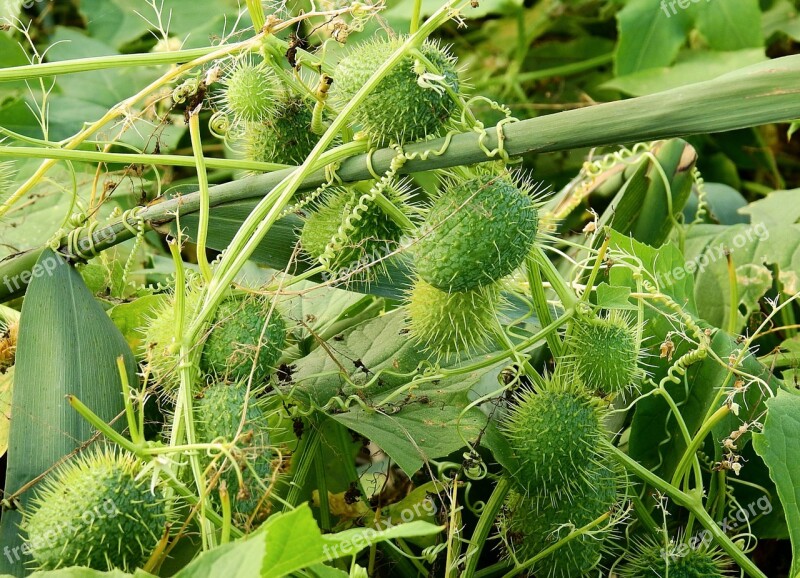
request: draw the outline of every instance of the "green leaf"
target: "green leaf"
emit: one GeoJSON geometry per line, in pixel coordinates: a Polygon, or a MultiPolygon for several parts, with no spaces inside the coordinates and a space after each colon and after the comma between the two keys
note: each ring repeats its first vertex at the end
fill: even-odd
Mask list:
{"type": "Polygon", "coordinates": [[[417,521],[377,530],[370,528],[358,528],[334,534],[322,535],[308,504],[304,504],[291,511],[274,514],[250,537],[218,547],[203,554],[175,575],[175,578],[214,578],[218,576],[235,576],[239,578],[278,578],[341,557],[355,554],[374,543],[397,538],[425,536],[440,532],[441,528],[429,523],[417,521]]]}
{"type": "Polygon", "coordinates": [[[796,201],[799,190],[775,191],[774,193],[739,210],[750,217],[750,224],[727,226],[701,224],[688,228],[685,247],[686,261],[683,271],[696,272],[695,295],[698,307],[704,319],[717,327],[727,327],[731,309],[730,304],[731,295],[725,251],[729,249],[736,274],[740,305],[745,307],[745,315],[739,313],[736,328],[743,328],[746,317],[760,309],[759,301],[773,285],[773,275],[768,266],[777,266],[779,283],[785,295],[790,296],[800,291],[800,223],[800,209],[796,201]]]}
{"type": "MultiPolygon", "coordinates": [[[[74,567],[57,570],[47,571],[38,571],[29,575],[29,578],[148,578],[154,576],[142,570],[138,570],[133,574],[129,574],[119,570],[115,570],[104,572],[82,567],[74,567]]],[[[7,578],[6,575],[1,575],[0,578],[7,578]]]]}
{"type": "Polygon", "coordinates": [[[691,22],[684,10],[673,14],[662,10],[659,0],[632,0],[617,14],[619,38],[615,61],[615,72],[617,76],[622,76],[650,68],[664,67],[672,64],[685,40],[691,22]]]}
{"type": "Polygon", "coordinates": [[[674,65],[649,68],[618,77],[602,84],[602,88],[618,90],[631,96],[642,96],[712,79],[736,70],[747,64],[753,64],[767,60],[763,48],[749,48],[728,52],[705,52],[687,51],[681,54],[674,65]]]}
{"type": "MultiPolygon", "coordinates": [[[[470,400],[470,391],[483,375],[491,371],[492,367],[437,382],[421,382],[408,397],[405,392],[378,409],[365,409],[354,404],[345,412],[332,414],[331,418],[374,441],[410,476],[429,459],[447,455],[465,446],[465,440],[475,440],[483,428],[492,426],[483,412],[475,407],[461,415],[470,400]]],[[[294,396],[322,407],[335,396],[345,399],[357,393],[368,407],[381,402],[397,388],[409,382],[416,366],[427,357],[407,338],[402,311],[398,310],[361,324],[344,333],[339,339],[330,341],[328,347],[315,349],[310,355],[297,361],[293,387],[294,396]],[[364,387],[365,382],[378,376],[370,387],[364,387]],[[365,367],[368,373],[356,366],[356,360],[365,367]]],[[[502,437],[492,435],[487,432],[484,441],[497,456],[508,463],[511,459],[502,437]]]]}
{"type": "MultiPolygon", "coordinates": [[[[120,379],[115,359],[123,355],[131,384],[136,382],[136,364],[127,343],[85,286],[79,274],[50,249],[44,251],[38,263],[22,308],[16,358],[12,411],[14,418],[11,425],[5,492],[12,495],[92,437],[94,429],[74,411],[65,398],[69,394],[75,395],[105,421],[110,422],[123,410],[120,379]]],[[[1,543],[12,547],[19,545],[19,511],[4,511],[0,526],[1,543]]],[[[0,571],[19,573],[23,571],[22,561],[16,562],[1,556],[0,571]]],[[[28,502],[31,493],[27,491],[20,496],[23,505],[28,502]]],[[[122,427],[122,419],[115,424],[122,427]]]]}
{"type": "Polygon", "coordinates": [[[761,24],[761,11],[758,0],[737,0],[736,3],[723,0],[715,1],[708,0],[698,4],[695,9],[696,13],[695,25],[700,33],[708,42],[712,50],[731,51],[764,46],[761,24]]]}
{"type": "Polygon", "coordinates": [[[597,305],[605,309],[630,310],[638,310],[637,306],[630,301],[631,288],[624,286],[611,286],[604,282],[597,286],[596,291],[597,305]]]}
{"type": "Polygon", "coordinates": [[[796,445],[800,435],[800,396],[779,389],[775,398],[768,399],[766,403],[768,410],[762,433],[753,433],[753,445],[758,454],[763,458],[769,469],[770,475],[776,486],[779,498],[783,506],[789,530],[793,554],[790,575],[797,576],[800,571],[800,490],[800,462],[796,457],[796,445]]]}

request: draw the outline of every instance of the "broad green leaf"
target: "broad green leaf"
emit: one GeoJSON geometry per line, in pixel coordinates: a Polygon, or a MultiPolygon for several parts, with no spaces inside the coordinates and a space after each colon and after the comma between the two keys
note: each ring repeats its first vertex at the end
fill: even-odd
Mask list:
{"type": "Polygon", "coordinates": [[[363,528],[349,530],[335,534],[322,535],[308,504],[304,504],[291,511],[274,514],[253,534],[247,538],[218,547],[203,554],[175,575],[175,578],[215,578],[219,576],[235,576],[239,578],[278,578],[324,562],[330,562],[339,557],[352,555],[375,543],[396,538],[425,536],[440,532],[441,528],[429,523],[417,521],[381,529],[363,528]]]}
{"type": "Polygon", "coordinates": [[[764,42],[761,25],[761,11],[758,0],[738,0],[734,3],[726,0],[701,2],[695,7],[696,12],[695,25],[700,34],[707,40],[712,49],[722,51],[732,51],[763,46],[764,42]]]}
{"type": "Polygon", "coordinates": [[[767,59],[762,48],[749,48],[728,52],[704,52],[688,51],[681,53],[674,65],[648,68],[615,78],[601,85],[604,88],[617,90],[632,96],[642,96],[712,79],[736,70],[745,65],[758,63],[767,59]]]}
{"type": "Polygon", "coordinates": [[[660,0],[632,0],[617,14],[619,38],[615,60],[615,72],[617,76],[623,76],[642,70],[667,66],[672,64],[685,40],[690,24],[690,20],[686,12],[680,10],[675,13],[662,9],[660,0]]]}
{"type": "Polygon", "coordinates": [[[785,191],[777,191],[739,210],[750,217],[750,223],[728,226],[702,224],[690,227],[687,234],[685,249],[686,263],[684,270],[695,274],[695,295],[699,310],[708,322],[719,327],[727,327],[729,323],[731,291],[725,252],[730,251],[737,278],[739,302],[745,309],[745,316],[739,313],[736,327],[741,329],[747,316],[759,310],[759,301],[773,285],[773,275],[769,267],[777,266],[779,284],[787,297],[800,291],[800,215],[800,189],[785,191]]]}
{"type": "MultiPolygon", "coordinates": [[[[727,225],[732,225],[750,222],[749,217],[738,211],[747,205],[747,201],[739,191],[723,183],[706,182],[704,186],[706,191],[706,201],[709,213],[706,218],[706,222],[727,225]]],[[[690,223],[694,221],[697,214],[698,200],[696,192],[694,190],[684,210],[685,221],[690,223]]]]}
{"type": "MultiPolygon", "coordinates": [[[[123,409],[120,380],[116,360],[123,355],[131,384],[136,382],[136,364],[127,343],[84,285],[80,275],[49,249],[44,251],[38,263],[22,308],[17,351],[5,491],[11,495],[48,470],[62,458],[90,439],[94,433],[93,429],[68,403],[66,395],[74,395],[107,422],[114,420],[123,409]]],[[[12,547],[20,544],[19,529],[19,511],[5,511],[0,524],[2,544],[12,547]]],[[[22,573],[22,562],[10,561],[4,556],[0,558],[0,571],[22,573]]],[[[18,496],[23,505],[28,502],[31,492],[27,491],[18,496]]],[[[123,420],[115,423],[121,428],[123,420]]]]}
{"type": "MultiPolygon", "coordinates": [[[[463,412],[470,400],[470,390],[490,368],[432,383],[423,381],[408,395],[403,393],[379,409],[364,409],[355,403],[345,412],[332,414],[331,418],[374,441],[410,476],[429,459],[444,456],[465,446],[464,440],[475,440],[483,428],[489,428],[482,442],[496,454],[495,458],[509,464],[513,458],[500,435],[494,435],[486,415],[476,408],[463,412]]],[[[328,347],[315,349],[310,355],[295,362],[297,369],[293,377],[293,395],[321,407],[335,396],[345,399],[357,393],[368,406],[383,401],[395,389],[409,382],[417,364],[427,358],[407,337],[402,312],[398,310],[361,324],[328,343],[328,347]],[[377,376],[376,381],[367,388],[364,384],[377,376]]]]}
{"type": "Polygon", "coordinates": [[[762,433],[753,433],[753,444],[755,449],[769,467],[770,475],[776,486],[779,497],[784,510],[791,540],[793,554],[790,575],[797,576],[800,571],[800,490],[800,463],[797,459],[797,441],[800,437],[800,396],[780,389],[774,398],[767,400],[766,404],[768,411],[762,433]]]}

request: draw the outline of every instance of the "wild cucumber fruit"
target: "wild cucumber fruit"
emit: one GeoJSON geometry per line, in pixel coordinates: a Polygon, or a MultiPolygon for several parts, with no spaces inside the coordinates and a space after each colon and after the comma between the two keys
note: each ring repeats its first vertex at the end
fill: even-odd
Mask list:
{"type": "MultiPolygon", "coordinates": [[[[507,516],[500,519],[500,530],[507,549],[521,562],[533,557],[572,532],[596,520],[613,509],[618,501],[620,478],[613,469],[605,466],[595,466],[586,477],[585,484],[575,489],[569,498],[554,502],[550,497],[526,496],[512,489],[506,501],[507,516]]],[[[607,538],[613,533],[614,521],[608,520],[601,522],[589,531],[572,539],[558,549],[535,564],[531,570],[537,577],[560,578],[572,578],[584,575],[598,566],[607,548],[607,538]]]]}
{"type": "MultiPolygon", "coordinates": [[[[412,54],[404,56],[355,110],[353,116],[356,125],[360,126],[377,145],[384,145],[391,142],[400,144],[416,141],[432,135],[439,135],[456,108],[456,104],[447,92],[446,86],[457,92],[459,87],[454,58],[436,44],[427,41],[418,49],[436,70],[430,70],[427,64],[412,54]]],[[[382,39],[361,43],[339,62],[333,74],[334,81],[330,94],[340,106],[346,105],[374,73],[406,39],[382,39]]]]}
{"type": "Polygon", "coordinates": [[[667,576],[671,578],[724,578],[732,575],[727,571],[731,565],[730,560],[718,549],[704,545],[693,547],[686,543],[677,544],[671,540],[667,546],[662,542],[650,538],[635,545],[634,551],[630,554],[628,563],[620,568],[620,577],[625,578],[661,578],[667,576]]]}
{"type": "MultiPolygon", "coordinates": [[[[200,399],[194,404],[194,410],[197,442],[206,443],[216,442],[225,443],[235,443],[236,447],[232,451],[238,463],[232,465],[222,453],[215,463],[216,469],[222,472],[216,485],[217,491],[211,491],[215,505],[219,503],[219,484],[224,481],[230,497],[235,525],[243,529],[248,529],[248,522],[251,518],[258,523],[269,513],[269,501],[261,499],[264,494],[263,486],[269,487],[272,457],[267,418],[256,390],[249,393],[245,384],[220,384],[207,388],[200,399]],[[243,485],[239,483],[236,467],[241,469],[243,485]]],[[[204,468],[210,464],[213,458],[204,454],[202,461],[204,468]]]]}
{"type": "Polygon", "coordinates": [[[533,245],[537,231],[538,212],[533,200],[506,174],[482,174],[472,178],[455,180],[434,202],[412,248],[417,274],[428,283],[441,290],[449,292],[466,291],[490,284],[509,274],[521,264],[533,245]]]}
{"type": "Polygon", "coordinates": [[[37,490],[31,509],[26,512],[23,527],[27,534],[27,544],[39,569],[48,570],[72,566],[85,566],[98,570],[120,569],[127,572],[142,566],[146,562],[165,531],[166,517],[161,490],[157,487],[151,491],[149,475],[139,480],[140,464],[133,455],[108,449],[98,450],[68,461],[47,478],[37,490]]]}
{"type": "Polygon", "coordinates": [[[569,338],[570,352],[569,360],[574,365],[576,373],[588,387],[610,393],[619,393],[636,382],[641,372],[638,365],[640,350],[636,329],[624,315],[615,311],[604,317],[596,317],[577,319],[569,338]]]}
{"type": "Polygon", "coordinates": [[[312,111],[301,99],[290,98],[281,103],[274,114],[258,122],[246,123],[242,137],[244,142],[244,155],[246,159],[255,161],[291,165],[297,165],[302,163],[316,144],[318,137],[311,130],[312,111]]]}
{"type": "Polygon", "coordinates": [[[222,111],[233,118],[233,124],[238,125],[245,122],[262,122],[273,116],[277,109],[277,103],[281,96],[280,83],[276,74],[265,61],[255,62],[249,58],[242,58],[235,61],[222,79],[224,89],[218,98],[219,104],[222,111]]]}
{"type": "MultiPolygon", "coordinates": [[[[286,327],[283,318],[268,299],[258,296],[231,296],[222,301],[210,326],[200,359],[200,368],[203,372],[232,381],[248,379],[255,362],[253,382],[258,383],[266,379],[279,358],[285,343],[286,327]]],[[[165,301],[146,329],[144,343],[144,353],[148,361],[148,368],[167,395],[174,392],[181,381],[177,370],[180,353],[180,343],[176,340],[175,296],[165,301]]],[[[200,290],[192,289],[185,293],[185,310],[184,328],[194,317],[200,305],[200,290]]]]}
{"type": "Polygon", "coordinates": [[[286,333],[286,326],[282,317],[271,301],[263,296],[230,297],[224,300],[218,308],[208,337],[205,343],[200,361],[200,369],[209,374],[225,378],[231,381],[247,380],[253,370],[253,382],[258,383],[266,379],[279,359],[285,343],[286,333]]]}
{"type": "MultiPolygon", "coordinates": [[[[365,200],[366,187],[341,187],[330,190],[306,220],[300,238],[303,249],[314,259],[326,258],[330,271],[355,270],[387,255],[398,248],[398,244],[404,233],[402,229],[383,209],[375,200],[365,200]]],[[[407,199],[407,183],[401,182],[388,186],[383,193],[384,197],[407,216],[411,216],[407,199]]]]}
{"type": "Polygon", "coordinates": [[[409,295],[407,304],[408,326],[412,338],[437,357],[446,358],[466,354],[471,350],[484,348],[497,322],[495,315],[499,305],[500,295],[499,287],[495,284],[479,287],[472,290],[455,293],[444,292],[421,279],[416,279],[409,295]]]}
{"type": "Polygon", "coordinates": [[[602,462],[607,450],[608,443],[603,425],[604,412],[599,401],[594,398],[571,376],[553,376],[542,385],[523,391],[517,395],[516,405],[504,419],[502,427],[519,461],[519,469],[511,474],[523,491],[530,494],[543,493],[557,497],[569,496],[575,488],[586,485],[585,477],[597,464],[602,462]]]}

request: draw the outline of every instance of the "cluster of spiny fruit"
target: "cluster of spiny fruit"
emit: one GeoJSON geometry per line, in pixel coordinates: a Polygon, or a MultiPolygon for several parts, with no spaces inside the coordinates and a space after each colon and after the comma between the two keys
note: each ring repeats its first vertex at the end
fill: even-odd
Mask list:
{"type": "MultiPolygon", "coordinates": [[[[492,165],[455,169],[441,175],[438,190],[427,205],[413,204],[407,181],[368,182],[328,189],[305,220],[300,239],[303,250],[335,272],[391,247],[408,247],[415,275],[406,306],[410,335],[439,358],[462,355],[485,346],[496,333],[503,280],[522,266],[537,240],[540,212],[527,184],[504,168],[492,165]]],[[[635,328],[619,315],[587,315],[574,323],[568,339],[570,354],[551,378],[540,378],[530,390],[520,393],[504,427],[521,467],[510,475],[515,483],[499,527],[510,552],[519,560],[538,554],[568,528],[579,528],[612,511],[627,489],[625,478],[609,458],[603,406],[591,391],[619,392],[637,382],[639,349],[635,328]]],[[[227,487],[235,525],[247,530],[269,513],[266,483],[273,466],[266,412],[256,393],[259,384],[266,384],[286,345],[286,322],[270,300],[232,290],[217,309],[198,361],[204,390],[195,392],[194,419],[197,443],[234,443],[238,468],[203,453],[200,466],[216,474],[216,490],[227,487]]],[[[139,459],[122,451],[104,448],[68,462],[45,480],[24,517],[29,549],[38,567],[50,569],[74,565],[130,570],[144,565],[165,534],[168,520],[177,510],[168,506],[160,484],[152,487],[139,459]],[[82,516],[110,504],[112,513],[94,516],[91,524],[82,524],[82,516]]],[[[462,108],[454,59],[438,45],[427,42],[399,62],[353,112],[350,124],[376,145],[406,144],[450,131],[456,112],[462,108]]],[[[282,83],[269,61],[239,58],[225,75],[219,101],[248,159],[291,165],[302,162],[317,142],[311,102],[282,83]]],[[[168,400],[178,390],[180,357],[174,299],[169,299],[151,322],[144,338],[148,370],[168,400]]],[[[375,40],[355,47],[340,60],[333,74],[332,102],[345,106],[404,39],[375,40]]],[[[578,576],[595,568],[602,558],[614,526],[608,522],[572,540],[535,566],[536,575],[578,576]]],[[[637,561],[629,565],[631,576],[655,576],[645,564],[657,569],[660,558],[644,546],[637,561]]],[[[199,310],[201,291],[190,288],[184,298],[185,326],[199,310]]],[[[688,576],[717,576],[722,565],[711,551],[695,567],[708,562],[717,574],[684,573],[688,576]]],[[[211,491],[213,506],[220,507],[220,491],[211,491]]]]}

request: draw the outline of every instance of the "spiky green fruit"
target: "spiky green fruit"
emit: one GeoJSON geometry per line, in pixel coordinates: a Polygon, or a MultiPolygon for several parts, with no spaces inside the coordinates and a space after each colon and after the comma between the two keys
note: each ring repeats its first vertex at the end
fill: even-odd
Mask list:
{"type": "MultiPolygon", "coordinates": [[[[194,410],[197,441],[204,443],[216,442],[234,444],[230,451],[237,463],[233,463],[221,453],[215,463],[214,471],[221,473],[216,485],[217,491],[212,491],[213,503],[219,504],[219,487],[224,482],[230,497],[234,522],[237,527],[248,530],[261,521],[269,514],[270,502],[264,498],[265,488],[269,488],[272,457],[267,418],[263,406],[255,391],[249,393],[245,384],[219,384],[206,389],[194,406],[194,410]],[[242,474],[241,483],[237,474],[237,467],[242,474]]],[[[214,458],[205,454],[201,461],[204,468],[209,466],[214,458]]]]}
{"type": "Polygon", "coordinates": [[[259,383],[268,377],[280,357],[285,343],[286,326],[282,317],[270,300],[264,297],[247,295],[242,297],[230,297],[224,300],[218,308],[208,337],[205,343],[200,361],[200,369],[209,374],[223,377],[231,381],[240,381],[249,379],[252,371],[254,383],[259,383]]]}
{"type": "Polygon", "coordinates": [[[312,111],[302,100],[291,98],[279,104],[277,112],[259,122],[246,123],[242,137],[244,145],[244,155],[246,159],[261,162],[295,165],[302,164],[317,142],[318,136],[311,131],[312,111]]]}
{"type": "Polygon", "coordinates": [[[420,229],[413,250],[417,274],[428,283],[441,290],[451,292],[466,291],[496,282],[518,267],[532,248],[537,232],[538,212],[533,200],[506,174],[484,174],[469,179],[457,181],[440,194],[430,209],[425,223],[420,229]]]}
{"type": "Polygon", "coordinates": [[[697,548],[685,543],[676,544],[672,539],[667,545],[649,539],[636,545],[626,564],[620,568],[620,575],[624,578],[662,578],[668,576],[672,578],[724,578],[731,575],[727,570],[731,566],[730,561],[720,550],[703,544],[697,548]]]}
{"type": "MultiPolygon", "coordinates": [[[[404,230],[384,210],[377,201],[369,199],[369,189],[364,187],[334,188],[306,219],[300,238],[302,247],[311,257],[324,261],[330,271],[356,274],[357,278],[369,277],[368,273],[374,269],[368,266],[376,262],[382,267],[382,259],[397,249],[404,230]]],[[[407,185],[401,182],[392,184],[381,193],[384,198],[407,216],[412,216],[407,201],[407,185]]]]}
{"type": "MultiPolygon", "coordinates": [[[[285,345],[286,329],[285,322],[280,314],[264,296],[231,296],[222,301],[207,332],[207,336],[200,359],[200,368],[203,372],[232,381],[248,379],[254,366],[253,383],[259,383],[266,379],[277,362],[285,345]]],[[[180,382],[178,370],[180,354],[180,345],[175,332],[178,325],[175,313],[175,300],[173,295],[159,308],[145,331],[144,352],[149,371],[167,394],[175,391],[180,382]]],[[[183,322],[186,328],[199,309],[201,292],[194,287],[186,292],[184,307],[185,318],[183,322]]]]}
{"type": "Polygon", "coordinates": [[[38,487],[30,509],[26,512],[23,527],[27,534],[27,545],[36,564],[40,569],[49,570],[72,566],[84,566],[103,571],[117,569],[132,571],[146,562],[165,531],[166,517],[161,490],[156,486],[151,492],[149,476],[137,480],[141,467],[135,456],[111,450],[96,450],[71,460],[60,467],[38,487]]]}
{"type": "MultiPolygon", "coordinates": [[[[459,87],[454,58],[436,44],[428,41],[420,49],[421,54],[432,64],[435,70],[431,70],[420,60],[409,54],[402,58],[355,110],[353,116],[354,124],[361,127],[376,144],[401,143],[413,142],[434,135],[439,135],[456,109],[456,104],[447,92],[446,86],[457,92],[459,87]]],[[[405,40],[405,38],[376,40],[359,44],[344,58],[338,63],[333,75],[334,81],[331,91],[332,96],[340,106],[347,105],[372,75],[405,40]]]]}
{"type": "Polygon", "coordinates": [[[599,464],[603,462],[607,453],[608,443],[603,424],[604,411],[599,401],[588,393],[581,384],[568,377],[553,377],[541,384],[517,394],[516,405],[504,419],[502,428],[519,462],[519,470],[511,473],[521,490],[531,494],[548,494],[558,498],[571,495],[574,489],[586,485],[585,477],[599,464]]]}
{"type": "Polygon", "coordinates": [[[255,62],[249,58],[243,58],[235,61],[222,79],[224,89],[219,98],[222,111],[234,118],[234,124],[245,122],[261,122],[273,116],[277,108],[277,104],[282,95],[280,84],[275,73],[266,62],[255,62]]]}
{"type": "MultiPolygon", "coordinates": [[[[585,480],[585,484],[575,489],[570,497],[555,502],[549,497],[526,496],[514,490],[510,492],[506,502],[506,515],[500,519],[501,534],[507,548],[520,563],[537,555],[550,546],[613,510],[619,499],[620,477],[611,468],[604,466],[595,466],[585,480]]],[[[603,520],[586,532],[574,538],[552,553],[538,561],[529,571],[538,577],[557,578],[574,578],[585,575],[599,565],[606,550],[609,536],[613,533],[614,523],[613,517],[609,515],[609,519],[603,520]]]]}
{"type": "Polygon", "coordinates": [[[569,340],[570,362],[574,365],[576,373],[589,387],[609,393],[617,393],[636,383],[641,372],[638,365],[640,351],[636,329],[625,316],[615,311],[605,317],[580,318],[575,321],[569,340]]]}
{"type": "Polygon", "coordinates": [[[477,349],[483,349],[489,340],[497,323],[495,316],[499,306],[500,294],[498,285],[483,286],[472,290],[455,293],[450,293],[440,290],[421,279],[416,279],[408,297],[407,306],[408,326],[412,339],[440,358],[459,357],[477,349]]]}

